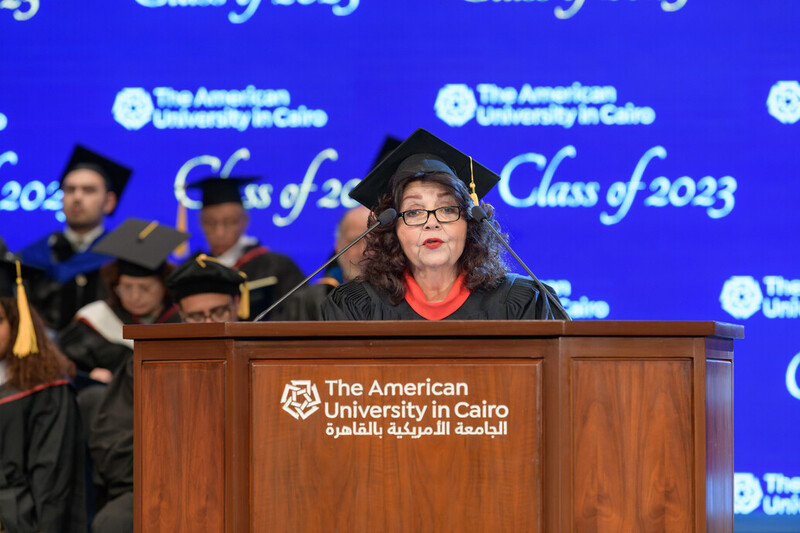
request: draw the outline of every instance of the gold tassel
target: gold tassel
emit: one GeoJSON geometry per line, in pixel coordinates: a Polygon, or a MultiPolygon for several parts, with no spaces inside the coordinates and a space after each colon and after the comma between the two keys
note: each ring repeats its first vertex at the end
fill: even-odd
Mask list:
{"type": "Polygon", "coordinates": [[[21,266],[19,261],[15,261],[16,265],[17,275],[16,281],[17,287],[17,301],[19,317],[19,322],[17,336],[13,349],[13,354],[21,359],[26,357],[31,354],[35,354],[39,352],[36,334],[31,316],[30,309],[25,289],[22,283],[21,270],[21,266]]]}
{"type": "MultiPolygon", "coordinates": [[[[188,228],[187,211],[186,206],[180,200],[178,203],[178,208],[176,220],[176,228],[178,231],[186,233],[188,228]]],[[[189,244],[188,240],[178,246],[173,253],[174,256],[178,258],[184,258],[188,256],[190,252],[189,244]]]]}
{"type": "Polygon", "coordinates": [[[245,319],[249,318],[250,312],[250,305],[249,290],[247,282],[247,275],[243,272],[239,272],[239,274],[244,280],[240,287],[240,295],[241,293],[238,315],[240,319],[245,319]]]}
{"type": "Polygon", "coordinates": [[[470,161],[470,196],[473,201],[474,205],[479,205],[479,200],[476,191],[476,187],[474,179],[473,170],[473,161],[470,155],[469,159],[470,161]]]}

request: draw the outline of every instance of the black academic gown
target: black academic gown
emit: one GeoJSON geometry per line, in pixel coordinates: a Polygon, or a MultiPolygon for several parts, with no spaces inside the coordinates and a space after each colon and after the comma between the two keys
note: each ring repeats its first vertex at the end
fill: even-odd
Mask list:
{"type": "Polygon", "coordinates": [[[69,382],[64,379],[41,385],[23,392],[6,385],[0,385],[0,523],[7,533],[86,533],[85,476],[84,461],[86,448],[73,390],[69,382]]]}
{"type": "Polygon", "coordinates": [[[95,470],[100,476],[108,491],[109,501],[133,489],[133,352],[126,356],[125,360],[115,373],[97,413],[91,425],[89,433],[89,446],[95,470]]]}
{"type": "MultiPolygon", "coordinates": [[[[113,258],[88,251],[76,253],[67,239],[62,233],[54,233],[31,244],[20,251],[19,255],[23,263],[45,270],[45,275],[32,285],[29,295],[30,300],[50,328],[59,331],[68,325],[77,311],[88,303],[107,298],[108,292],[99,270],[104,265],[111,262],[113,258]]],[[[106,234],[104,233],[93,242],[96,242],[106,234]]]]}
{"type": "MultiPolygon", "coordinates": [[[[114,372],[113,378],[93,420],[89,432],[89,445],[95,470],[100,476],[108,491],[109,499],[113,499],[126,492],[132,491],[133,475],[133,350],[128,350],[114,372]]],[[[159,319],[157,323],[180,323],[180,317],[176,306],[171,306],[159,319]]],[[[121,319],[128,324],[137,323],[136,319],[126,311],[119,309],[121,319]]]]}
{"type": "MultiPolygon", "coordinates": [[[[540,293],[532,279],[509,273],[495,290],[473,292],[461,306],[445,319],[450,320],[510,320],[563,319],[560,315],[555,316],[546,297],[540,293]]],[[[391,304],[386,293],[364,282],[348,282],[333,290],[328,298],[322,305],[321,314],[323,320],[425,320],[404,300],[398,305],[391,304]]]]}
{"type": "Polygon", "coordinates": [[[305,285],[271,313],[268,320],[279,321],[313,321],[320,320],[320,312],[321,306],[336,285],[322,282],[309,285],[305,285]]]}
{"type": "MultiPolygon", "coordinates": [[[[250,294],[250,318],[254,317],[278,299],[287,293],[305,277],[296,264],[287,256],[269,251],[266,247],[259,244],[254,244],[246,248],[242,256],[232,268],[246,273],[248,282],[256,282],[273,276],[278,279],[275,284],[252,290],[250,294]]],[[[267,320],[271,320],[271,315],[264,318],[267,320]]]]}
{"type": "MultiPolygon", "coordinates": [[[[114,372],[125,363],[126,357],[132,353],[130,341],[125,341],[121,336],[117,337],[109,334],[98,322],[102,321],[104,317],[98,317],[94,314],[89,314],[84,318],[79,311],[80,318],[74,321],[63,330],[58,338],[58,344],[64,354],[76,363],[78,371],[89,372],[95,368],[104,368],[114,372]]],[[[120,306],[110,306],[97,302],[91,305],[101,308],[101,312],[112,315],[124,324],[134,324],[141,323],[138,317],[133,315],[120,306]]],[[[177,305],[170,305],[155,323],[177,323],[181,321],[177,305]]]]}

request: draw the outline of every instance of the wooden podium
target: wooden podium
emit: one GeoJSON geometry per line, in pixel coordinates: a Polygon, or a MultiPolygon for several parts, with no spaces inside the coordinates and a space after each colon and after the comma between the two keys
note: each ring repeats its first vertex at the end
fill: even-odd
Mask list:
{"type": "Polygon", "coordinates": [[[733,339],[743,337],[743,327],[711,322],[488,322],[228,323],[224,324],[125,326],[125,337],[135,339],[135,414],[134,511],[136,532],[553,532],[733,532],[733,339]]]}

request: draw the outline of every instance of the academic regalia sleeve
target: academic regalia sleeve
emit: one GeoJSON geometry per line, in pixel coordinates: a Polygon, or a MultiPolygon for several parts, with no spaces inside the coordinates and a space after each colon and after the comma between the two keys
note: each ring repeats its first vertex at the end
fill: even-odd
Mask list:
{"type": "Polygon", "coordinates": [[[50,532],[86,532],[85,482],[84,469],[85,447],[81,422],[73,391],[69,385],[57,385],[34,393],[34,402],[30,415],[30,436],[27,465],[38,520],[37,531],[50,532]]]}
{"type": "Polygon", "coordinates": [[[321,306],[321,320],[337,321],[356,320],[370,320],[374,319],[373,305],[374,299],[367,290],[365,283],[349,282],[335,288],[323,302],[321,306]]]}
{"type": "MultiPolygon", "coordinates": [[[[563,319],[558,311],[559,317],[556,317],[547,297],[538,288],[530,278],[516,275],[508,275],[506,279],[511,285],[508,291],[506,303],[508,310],[508,318],[513,319],[541,320],[554,319],[563,319]]],[[[553,295],[557,298],[554,291],[550,289],[553,295]]]]}
{"type": "Polygon", "coordinates": [[[131,353],[116,372],[91,426],[89,434],[89,444],[95,468],[109,488],[109,497],[114,498],[125,492],[131,491],[133,487],[133,356],[131,353]]]}
{"type": "Polygon", "coordinates": [[[89,326],[81,321],[74,321],[59,334],[58,344],[65,355],[75,362],[78,369],[89,373],[93,368],[105,368],[113,372],[121,366],[131,352],[128,347],[110,342],[89,326]]]}
{"type": "Polygon", "coordinates": [[[311,321],[320,320],[320,308],[329,293],[333,290],[333,286],[323,283],[304,286],[286,300],[281,306],[272,311],[272,315],[269,319],[275,321],[311,321]]]}

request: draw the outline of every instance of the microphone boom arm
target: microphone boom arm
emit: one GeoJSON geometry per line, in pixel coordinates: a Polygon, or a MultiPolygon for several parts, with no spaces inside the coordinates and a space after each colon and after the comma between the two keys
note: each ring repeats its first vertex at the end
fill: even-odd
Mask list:
{"type": "Polygon", "coordinates": [[[374,223],[364,232],[358,237],[337,253],[311,274],[299,283],[269,307],[254,318],[252,322],[258,322],[270,312],[329,265],[338,259],[343,254],[378,226],[386,225],[394,220],[397,216],[396,210],[390,208],[382,212],[374,223]]]}
{"type": "Polygon", "coordinates": [[[513,250],[493,225],[489,222],[486,214],[482,208],[478,205],[474,205],[470,210],[471,216],[476,220],[484,223],[493,232],[496,237],[512,255],[532,279],[553,306],[561,312],[567,321],[572,321],[569,315],[560,303],[540,281],[532,272],[524,262],[513,250]]]}

